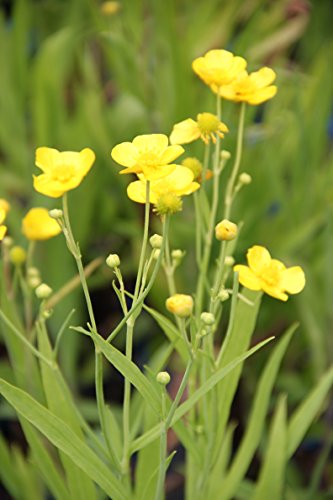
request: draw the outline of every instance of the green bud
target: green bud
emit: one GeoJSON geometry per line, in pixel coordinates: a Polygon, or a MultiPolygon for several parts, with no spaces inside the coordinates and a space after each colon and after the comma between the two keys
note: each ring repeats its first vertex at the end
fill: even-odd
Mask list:
{"type": "Polygon", "coordinates": [[[165,386],[170,383],[171,378],[168,372],[164,371],[163,372],[159,372],[156,377],[156,381],[160,384],[165,386]]]}
{"type": "Polygon", "coordinates": [[[162,236],[158,234],[155,234],[151,236],[149,240],[150,244],[153,249],[160,249],[162,246],[163,241],[163,237],[162,236]]]}
{"type": "Polygon", "coordinates": [[[63,211],[60,209],[56,209],[56,208],[54,209],[50,209],[48,213],[51,218],[57,220],[57,219],[61,219],[63,216],[63,211]]]}
{"type": "Polygon", "coordinates": [[[43,300],[49,298],[49,297],[52,293],[52,288],[47,285],[48,284],[42,283],[35,289],[35,293],[38,299],[42,299],[43,300]]]}
{"type": "Polygon", "coordinates": [[[212,313],[208,312],[203,312],[200,317],[201,320],[203,324],[204,324],[207,326],[212,326],[215,322],[215,317],[212,313]]]}
{"type": "Polygon", "coordinates": [[[108,254],[110,255],[106,258],[106,262],[107,266],[111,268],[112,269],[119,267],[120,263],[120,259],[118,255],[116,254],[108,254]]]}

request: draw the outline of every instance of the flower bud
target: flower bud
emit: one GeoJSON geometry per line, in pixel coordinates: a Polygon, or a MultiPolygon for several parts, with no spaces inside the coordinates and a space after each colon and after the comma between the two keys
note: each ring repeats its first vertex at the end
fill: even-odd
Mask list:
{"type": "Polygon", "coordinates": [[[11,248],[9,256],[10,256],[10,261],[15,265],[19,266],[23,264],[26,260],[26,253],[25,249],[20,246],[15,246],[11,248]]]}
{"type": "Polygon", "coordinates": [[[174,249],[176,250],[172,250],[171,255],[171,256],[173,260],[174,265],[178,266],[181,262],[186,252],[179,249],[174,249]]]}
{"type": "Polygon", "coordinates": [[[231,158],[231,154],[230,152],[226,150],[222,150],[221,154],[219,155],[221,155],[221,159],[225,161],[229,160],[231,158]]]}
{"type": "Polygon", "coordinates": [[[2,245],[6,247],[7,248],[11,248],[14,242],[13,238],[9,236],[5,236],[3,240],[2,241],[2,245]]]}
{"type": "Polygon", "coordinates": [[[33,266],[32,266],[27,269],[27,276],[30,277],[38,277],[40,276],[40,272],[38,268],[33,266]]]}
{"type": "Polygon", "coordinates": [[[229,292],[223,288],[222,287],[218,294],[218,299],[222,302],[223,302],[229,299],[229,292]]]}
{"type": "Polygon", "coordinates": [[[174,314],[179,317],[183,318],[188,317],[192,314],[193,306],[193,300],[190,295],[180,294],[176,294],[166,299],[166,307],[168,311],[174,314]]]}
{"type": "Polygon", "coordinates": [[[230,255],[231,256],[226,256],[224,262],[225,265],[229,267],[232,267],[234,265],[235,261],[234,257],[230,255]]]}
{"type": "Polygon", "coordinates": [[[165,193],[160,195],[157,200],[154,209],[159,215],[173,214],[182,210],[182,201],[180,197],[175,194],[170,192],[165,193]]]}
{"type": "Polygon", "coordinates": [[[213,314],[209,312],[203,312],[200,317],[201,320],[204,325],[208,326],[212,326],[215,322],[215,318],[214,314],[213,314]]]}
{"type": "Polygon", "coordinates": [[[63,211],[60,209],[55,209],[57,208],[49,210],[48,215],[53,219],[61,219],[63,216],[63,211]]]}
{"type": "Polygon", "coordinates": [[[194,176],[194,180],[198,179],[201,175],[203,169],[202,164],[197,158],[193,157],[189,157],[184,159],[180,164],[188,168],[192,171],[194,176]]]}
{"type": "Polygon", "coordinates": [[[43,318],[45,319],[49,319],[53,314],[53,309],[45,309],[42,314],[43,318]]]}
{"type": "Polygon", "coordinates": [[[41,280],[39,276],[33,276],[29,277],[28,275],[27,281],[30,288],[34,289],[40,285],[41,284],[41,280]]]}
{"type": "Polygon", "coordinates": [[[171,378],[168,372],[164,371],[163,372],[159,372],[156,377],[156,381],[160,384],[164,386],[165,386],[170,383],[171,378]]]}
{"type": "Polygon", "coordinates": [[[239,177],[239,183],[244,185],[248,185],[249,184],[252,182],[252,178],[249,174],[244,172],[245,173],[241,173],[239,177]]]}
{"type": "Polygon", "coordinates": [[[162,246],[163,241],[163,237],[162,236],[158,234],[155,234],[151,236],[149,240],[150,244],[153,249],[160,249],[162,246]]]}
{"type": "Polygon", "coordinates": [[[238,230],[237,225],[230,221],[226,219],[225,219],[216,225],[215,230],[215,234],[217,239],[221,241],[221,240],[228,241],[235,239],[238,230]]]}
{"type": "Polygon", "coordinates": [[[47,285],[48,284],[42,283],[35,289],[35,293],[38,299],[47,299],[52,293],[52,288],[47,285]]]}
{"type": "Polygon", "coordinates": [[[108,254],[110,255],[106,258],[106,262],[107,266],[111,268],[112,269],[119,267],[120,263],[120,259],[118,255],[116,254],[108,254]]]}
{"type": "Polygon", "coordinates": [[[121,7],[121,6],[120,2],[116,1],[104,1],[101,6],[101,11],[103,15],[108,16],[112,16],[118,13],[121,7]]]}

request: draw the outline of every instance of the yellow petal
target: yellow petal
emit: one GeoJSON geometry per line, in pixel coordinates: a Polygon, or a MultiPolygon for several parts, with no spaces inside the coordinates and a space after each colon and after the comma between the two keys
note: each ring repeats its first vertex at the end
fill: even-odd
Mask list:
{"type": "Polygon", "coordinates": [[[249,289],[258,291],[261,290],[261,281],[253,272],[248,266],[242,265],[237,265],[233,268],[235,272],[238,272],[239,276],[239,282],[244,286],[249,289]]]}
{"type": "Polygon", "coordinates": [[[158,180],[152,181],[151,185],[151,189],[159,195],[160,195],[166,192],[172,192],[181,195],[183,190],[187,188],[193,181],[194,175],[192,171],[186,167],[179,165],[173,165],[173,171],[168,175],[158,180]]]}
{"type": "Polygon", "coordinates": [[[130,142],[124,142],[117,145],[113,148],[111,152],[111,156],[113,160],[122,165],[126,167],[133,167],[136,165],[138,157],[138,151],[136,147],[130,142]]]}
{"type": "Polygon", "coordinates": [[[51,170],[56,164],[58,160],[60,154],[58,150],[52,148],[44,147],[40,147],[36,149],[36,153],[35,162],[37,167],[39,167],[42,171],[47,172],[51,170]]]}
{"type": "Polygon", "coordinates": [[[131,174],[133,173],[138,175],[141,174],[142,176],[142,168],[138,166],[133,166],[135,167],[131,167],[123,169],[120,172],[119,170],[119,174],[131,174]]]}
{"type": "Polygon", "coordinates": [[[288,299],[288,295],[282,291],[280,287],[273,286],[269,286],[268,284],[263,281],[262,284],[262,290],[267,294],[273,297],[283,301],[287,301],[288,299]]]}
{"type": "Polygon", "coordinates": [[[152,166],[148,166],[148,165],[142,167],[142,171],[144,176],[146,180],[150,180],[151,181],[162,178],[168,175],[174,170],[175,166],[176,165],[168,165],[152,166]]]}
{"type": "Polygon", "coordinates": [[[234,55],[230,52],[223,49],[215,49],[208,51],[204,57],[207,63],[208,64],[212,66],[221,67],[227,67],[227,68],[232,64],[234,57],[234,55]]]}
{"type": "Polygon", "coordinates": [[[41,240],[45,240],[57,235],[61,232],[61,228],[57,222],[48,215],[48,210],[44,208],[37,207],[30,210],[22,220],[22,233],[30,240],[34,241],[41,240]]]}
{"type": "Polygon", "coordinates": [[[160,158],[160,161],[162,165],[167,164],[172,162],[182,154],[183,154],[184,150],[183,146],[177,145],[170,145],[172,146],[168,146],[160,158]]]}
{"type": "Polygon", "coordinates": [[[265,88],[257,90],[257,91],[250,95],[245,99],[243,99],[251,105],[257,105],[262,103],[270,99],[276,95],[277,91],[277,87],[275,86],[270,86],[265,88]]]}
{"type": "Polygon", "coordinates": [[[239,102],[241,97],[237,95],[233,86],[231,85],[225,85],[218,87],[219,86],[213,84],[212,86],[211,84],[211,89],[217,94],[224,98],[235,102],[239,102]]]}
{"type": "Polygon", "coordinates": [[[56,198],[61,197],[64,193],[77,187],[82,181],[82,177],[79,176],[70,178],[65,182],[60,182],[53,179],[50,175],[46,174],[42,174],[38,176],[33,176],[34,189],[40,193],[50,197],[56,198]]]}
{"type": "Polygon", "coordinates": [[[80,172],[82,176],[85,176],[88,172],[92,166],[95,160],[95,153],[89,148],[85,148],[79,153],[80,161],[80,172]]]}
{"type": "Polygon", "coordinates": [[[281,275],[281,287],[287,292],[291,294],[296,294],[303,290],[306,282],[304,272],[300,266],[295,266],[284,270],[281,275]]]}
{"type": "Polygon", "coordinates": [[[0,210],[0,224],[2,224],[6,217],[6,213],[5,209],[1,207],[0,210]]]}
{"type": "Polygon", "coordinates": [[[260,276],[266,268],[270,265],[271,261],[271,257],[269,251],[264,247],[256,245],[248,250],[247,255],[248,264],[251,270],[258,276],[260,276]]]}
{"type": "MultiPolygon", "coordinates": [[[[146,182],[141,180],[140,180],[132,182],[128,185],[127,190],[127,194],[129,198],[133,201],[144,204],[146,201],[146,182]]],[[[157,202],[157,198],[155,193],[150,188],[150,203],[155,203],[157,202]]]]}
{"type": "Polygon", "coordinates": [[[7,227],[5,225],[1,225],[0,228],[0,242],[3,239],[7,231],[7,227]]]}
{"type": "Polygon", "coordinates": [[[259,70],[250,74],[249,77],[252,82],[253,80],[253,82],[258,89],[266,87],[270,85],[271,85],[276,78],[276,74],[272,69],[267,67],[264,67],[259,70]]]}
{"type": "MultiPolygon", "coordinates": [[[[146,134],[144,135],[140,135],[135,138],[132,143],[137,149],[140,154],[148,152],[153,152],[156,154],[162,154],[168,145],[168,137],[163,134],[146,134]]],[[[130,166],[129,164],[125,166],[130,166]]]]}
{"type": "Polygon", "coordinates": [[[188,195],[191,194],[196,191],[201,187],[199,183],[195,182],[193,182],[181,191],[183,192],[178,194],[184,195],[188,195]]]}
{"type": "Polygon", "coordinates": [[[243,71],[244,71],[247,65],[247,61],[243,58],[238,56],[235,56],[232,63],[232,71],[234,75],[235,76],[236,76],[243,71]]]}
{"type": "Polygon", "coordinates": [[[200,137],[200,131],[197,124],[194,120],[189,118],[178,123],[174,125],[173,130],[170,136],[170,144],[186,144],[192,142],[200,137]]]}

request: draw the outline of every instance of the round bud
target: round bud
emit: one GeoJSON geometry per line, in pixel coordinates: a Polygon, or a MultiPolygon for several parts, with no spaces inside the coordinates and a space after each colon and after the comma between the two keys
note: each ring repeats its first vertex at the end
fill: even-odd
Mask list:
{"type": "Polygon", "coordinates": [[[5,236],[2,241],[2,245],[6,247],[7,248],[11,248],[14,242],[13,238],[9,236],[5,236]]]}
{"type": "Polygon", "coordinates": [[[221,241],[229,241],[235,239],[238,230],[237,225],[230,221],[226,219],[225,219],[216,225],[215,230],[215,234],[217,239],[221,241]]]}
{"type": "Polygon", "coordinates": [[[37,276],[33,276],[29,277],[28,275],[27,281],[30,288],[35,289],[41,283],[41,279],[37,276]]]}
{"type": "Polygon", "coordinates": [[[185,252],[181,251],[183,250],[178,249],[175,249],[174,251],[173,249],[171,253],[172,259],[179,261],[182,259],[185,253],[185,252]]]}
{"type": "Polygon", "coordinates": [[[214,314],[213,314],[209,312],[203,312],[200,317],[201,320],[204,325],[208,326],[212,326],[215,322],[215,318],[214,314]]]}
{"type": "Polygon", "coordinates": [[[223,288],[219,291],[218,296],[219,300],[222,302],[223,302],[229,299],[229,292],[223,288]]]}
{"type": "Polygon", "coordinates": [[[192,171],[194,176],[194,180],[198,179],[201,175],[203,167],[202,164],[197,158],[193,157],[189,157],[184,159],[180,164],[188,168],[192,171]]]}
{"type": "Polygon", "coordinates": [[[221,155],[221,159],[226,161],[230,159],[231,155],[231,153],[230,152],[226,150],[222,150],[221,155]]]}
{"type": "Polygon", "coordinates": [[[229,267],[233,266],[235,262],[235,259],[230,255],[231,256],[226,256],[224,262],[225,265],[229,267]]]}
{"type": "Polygon", "coordinates": [[[107,266],[111,268],[112,269],[119,267],[120,263],[120,259],[118,255],[116,254],[108,254],[110,255],[106,258],[106,262],[107,266]]]}
{"type": "Polygon", "coordinates": [[[23,264],[26,260],[26,253],[25,249],[20,246],[15,246],[13,247],[12,247],[9,254],[11,262],[15,265],[19,266],[23,264]]]}
{"type": "Polygon", "coordinates": [[[42,283],[35,289],[35,293],[38,299],[44,299],[42,300],[49,298],[49,297],[52,293],[52,288],[47,285],[48,284],[42,283]]]}
{"type": "Polygon", "coordinates": [[[158,234],[155,234],[151,236],[149,240],[150,244],[153,249],[160,249],[162,246],[163,241],[163,237],[162,236],[158,234]]]}
{"type": "Polygon", "coordinates": [[[43,311],[42,315],[44,319],[49,319],[53,314],[53,309],[47,309],[43,311]]]}
{"type": "Polygon", "coordinates": [[[190,295],[180,294],[176,294],[166,299],[166,307],[168,311],[174,314],[179,317],[185,318],[190,316],[192,314],[193,306],[193,300],[190,295]]]}
{"type": "Polygon", "coordinates": [[[27,269],[27,276],[30,277],[38,277],[40,276],[40,272],[38,268],[33,266],[32,266],[27,269]]]}
{"type": "Polygon", "coordinates": [[[156,381],[160,384],[164,386],[165,386],[170,383],[171,378],[168,372],[164,371],[163,372],[159,372],[156,377],[156,381]]]}
{"type": "Polygon", "coordinates": [[[61,219],[63,216],[63,211],[60,209],[55,209],[57,208],[49,210],[48,215],[53,219],[61,219]]]}
{"type": "Polygon", "coordinates": [[[244,172],[245,173],[241,173],[239,177],[239,182],[244,185],[247,185],[251,183],[252,182],[252,178],[249,174],[244,172]]]}

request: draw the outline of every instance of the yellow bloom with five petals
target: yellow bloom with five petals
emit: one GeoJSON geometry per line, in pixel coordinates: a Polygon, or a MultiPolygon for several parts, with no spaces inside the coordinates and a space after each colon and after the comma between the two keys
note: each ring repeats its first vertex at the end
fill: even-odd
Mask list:
{"type": "Polygon", "coordinates": [[[200,138],[207,144],[211,141],[216,144],[216,136],[223,138],[225,133],[228,132],[228,127],[222,122],[219,119],[216,115],[206,112],[197,115],[197,120],[187,119],[174,125],[173,130],[170,136],[170,144],[184,144],[192,142],[200,138]]]}
{"type": "Polygon", "coordinates": [[[175,169],[175,165],[170,164],[185,151],[180,145],[168,145],[169,141],[167,136],[163,134],[148,134],[135,137],[132,142],[124,142],[115,146],[112,150],[111,155],[115,161],[126,168],[120,171],[120,175],[129,173],[142,174],[146,180],[156,180],[169,174],[175,169]]]}
{"type": "Polygon", "coordinates": [[[283,301],[288,301],[288,294],[296,294],[302,291],[305,285],[305,276],[301,266],[295,266],[287,268],[280,260],[272,259],[268,250],[264,247],[256,245],[248,250],[247,255],[248,266],[242,265],[235,265],[233,270],[239,273],[239,282],[244,286],[252,290],[261,290],[273,297],[283,301]]]}
{"type": "Polygon", "coordinates": [[[209,86],[215,85],[218,88],[224,85],[227,85],[235,79],[239,73],[245,69],[247,65],[246,59],[235,55],[229,51],[218,49],[208,51],[205,55],[194,60],[192,64],[193,71],[209,86]]]}
{"type": "MultiPolygon", "coordinates": [[[[167,176],[150,182],[150,203],[156,204],[161,196],[168,194],[173,194],[179,197],[190,194],[200,188],[200,183],[193,182],[194,176],[193,172],[189,168],[175,164],[173,171],[167,176]]],[[[140,180],[135,181],[129,184],[127,190],[128,197],[132,200],[139,203],[146,203],[146,180],[143,175],[139,175],[140,180]]]]}
{"type": "Polygon", "coordinates": [[[36,207],[29,210],[25,216],[22,221],[22,232],[30,241],[46,240],[53,237],[57,235],[61,232],[61,228],[58,223],[54,219],[50,217],[47,209],[45,208],[36,207]]]}
{"type": "Polygon", "coordinates": [[[274,97],[277,91],[277,87],[274,85],[270,85],[276,80],[276,73],[270,68],[264,67],[257,71],[249,74],[244,69],[229,85],[223,86],[212,85],[211,87],[214,92],[219,93],[220,96],[228,100],[236,102],[245,102],[251,105],[258,105],[274,97]]]}
{"type": "Polygon", "coordinates": [[[81,182],[90,169],[95,159],[95,153],[87,147],[80,152],[74,152],[70,151],[60,152],[56,149],[45,147],[39,147],[36,151],[36,164],[44,173],[38,176],[33,176],[34,180],[34,186],[35,190],[47,196],[55,198],[61,197],[64,193],[77,187],[81,182]]]}

